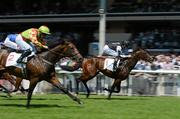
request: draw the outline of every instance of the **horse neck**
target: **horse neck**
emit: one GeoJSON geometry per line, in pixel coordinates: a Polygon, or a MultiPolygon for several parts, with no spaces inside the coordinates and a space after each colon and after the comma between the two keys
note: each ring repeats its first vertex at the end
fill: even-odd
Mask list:
{"type": "Polygon", "coordinates": [[[134,68],[138,61],[138,58],[135,56],[137,55],[133,56],[126,62],[128,68],[131,70],[134,68]]]}
{"type": "Polygon", "coordinates": [[[41,57],[46,60],[52,63],[53,64],[55,64],[63,57],[59,54],[58,56],[58,50],[56,47],[48,51],[46,51],[40,54],[41,57]]]}

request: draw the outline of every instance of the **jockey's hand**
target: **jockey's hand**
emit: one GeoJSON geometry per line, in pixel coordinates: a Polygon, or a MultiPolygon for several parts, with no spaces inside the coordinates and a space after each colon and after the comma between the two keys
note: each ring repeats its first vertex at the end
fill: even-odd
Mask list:
{"type": "Polygon", "coordinates": [[[44,49],[48,49],[48,46],[43,46],[44,49]]]}

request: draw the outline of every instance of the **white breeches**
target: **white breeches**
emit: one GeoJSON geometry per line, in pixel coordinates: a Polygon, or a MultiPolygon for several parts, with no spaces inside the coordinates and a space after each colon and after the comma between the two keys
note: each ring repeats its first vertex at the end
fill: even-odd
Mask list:
{"type": "Polygon", "coordinates": [[[118,56],[118,52],[114,51],[115,50],[110,49],[108,45],[105,45],[103,49],[103,52],[106,54],[113,56],[118,56]]]}
{"type": "Polygon", "coordinates": [[[33,51],[33,49],[29,44],[25,42],[20,34],[16,37],[15,43],[16,41],[16,43],[20,48],[22,50],[26,50],[31,49],[29,50],[33,51]]]}
{"type": "Polygon", "coordinates": [[[2,43],[6,46],[17,50],[18,49],[20,49],[17,44],[11,41],[10,40],[8,37],[4,40],[4,43],[2,43]]]}

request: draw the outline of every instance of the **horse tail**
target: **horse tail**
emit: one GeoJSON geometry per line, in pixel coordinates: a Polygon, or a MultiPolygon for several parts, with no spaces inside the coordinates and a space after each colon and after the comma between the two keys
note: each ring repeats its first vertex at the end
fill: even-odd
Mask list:
{"type": "Polygon", "coordinates": [[[2,49],[0,51],[0,65],[5,65],[6,61],[7,58],[9,54],[8,50],[2,49]]]}

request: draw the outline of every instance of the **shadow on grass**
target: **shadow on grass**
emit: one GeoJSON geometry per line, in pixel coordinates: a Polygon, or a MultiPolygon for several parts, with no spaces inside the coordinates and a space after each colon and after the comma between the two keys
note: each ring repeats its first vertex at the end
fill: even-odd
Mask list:
{"type": "MultiPolygon", "coordinates": [[[[81,106],[76,105],[78,106],[68,106],[53,104],[31,104],[29,108],[67,108],[76,107],[77,108],[81,106]]],[[[12,107],[19,107],[17,108],[21,107],[26,108],[26,105],[22,104],[0,104],[0,108],[1,106],[12,107]]]]}
{"type": "Polygon", "coordinates": [[[88,98],[84,97],[82,98],[81,96],[81,99],[90,100],[149,100],[149,97],[151,97],[151,96],[147,97],[149,96],[144,96],[134,97],[126,97],[122,96],[124,97],[118,96],[120,97],[112,97],[109,99],[106,97],[90,97],[88,98]]]}
{"type": "Polygon", "coordinates": [[[6,99],[11,97],[8,97],[8,95],[0,95],[0,97],[5,97],[6,99]]]}
{"type": "MultiPolygon", "coordinates": [[[[26,97],[22,98],[20,98],[14,97],[16,98],[11,97],[1,96],[2,97],[6,97],[1,99],[0,100],[27,100],[27,98],[26,97]]],[[[60,98],[44,98],[46,97],[42,98],[35,98],[37,97],[30,99],[32,100],[63,100],[60,98]]]]}

